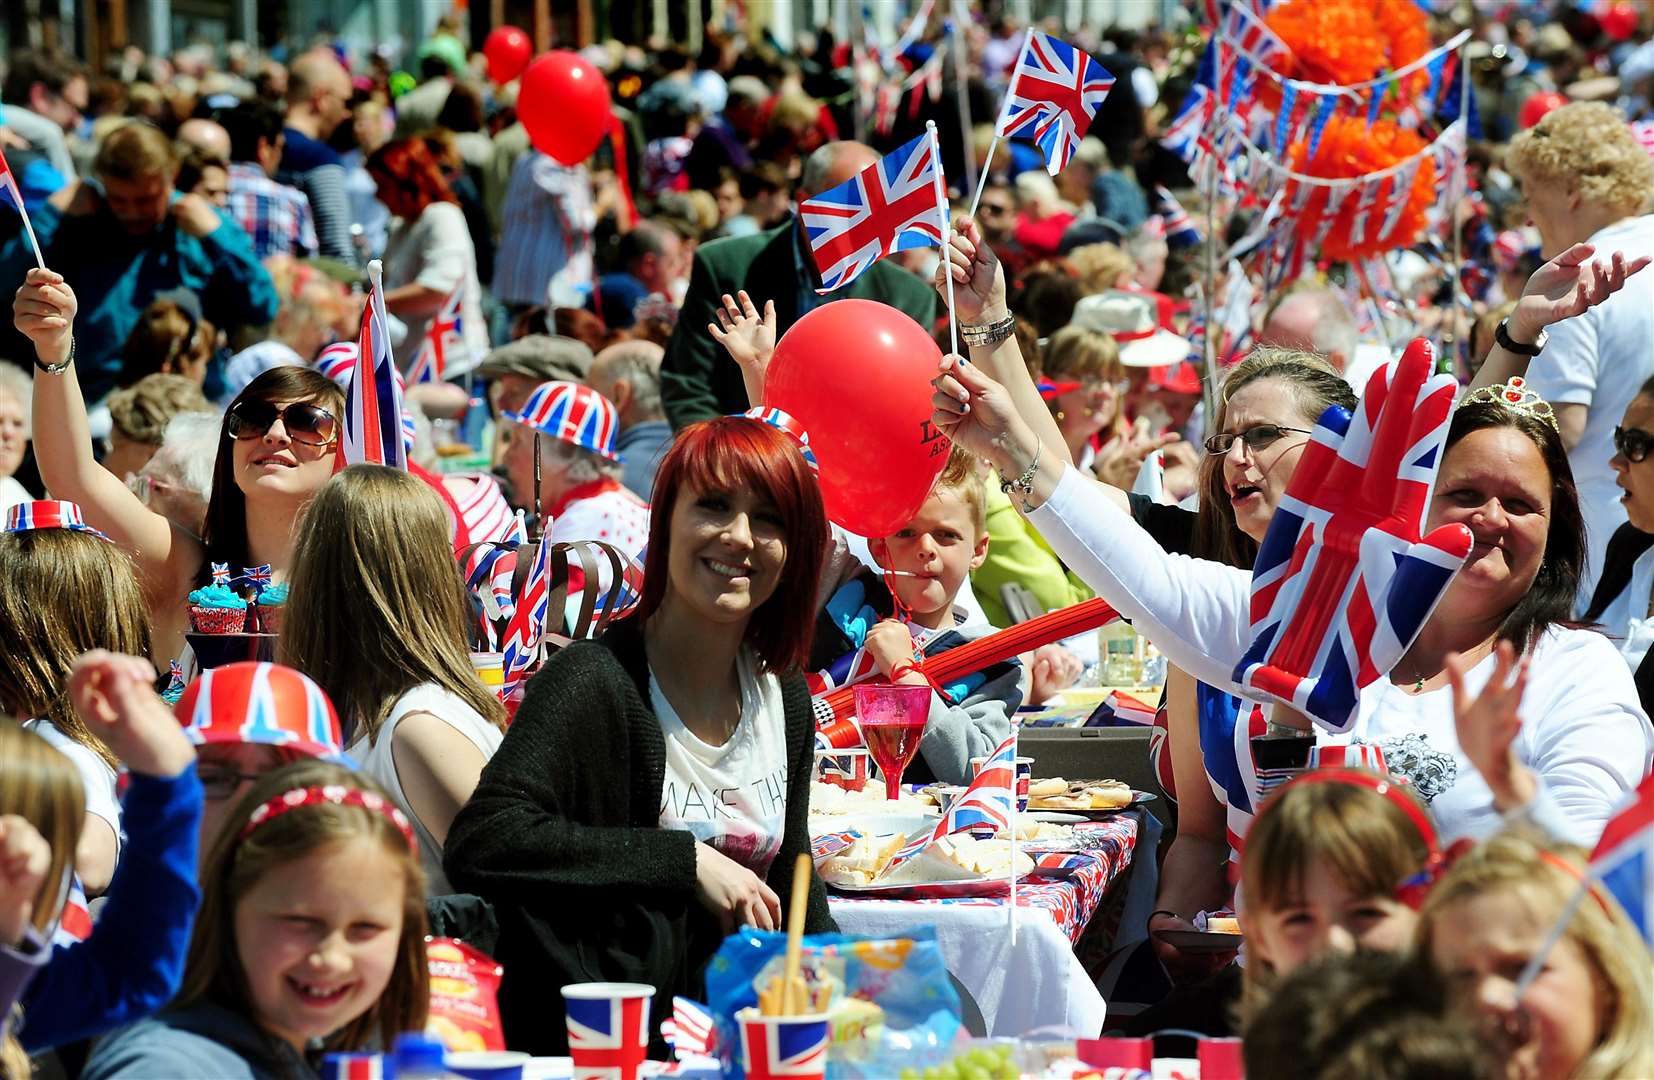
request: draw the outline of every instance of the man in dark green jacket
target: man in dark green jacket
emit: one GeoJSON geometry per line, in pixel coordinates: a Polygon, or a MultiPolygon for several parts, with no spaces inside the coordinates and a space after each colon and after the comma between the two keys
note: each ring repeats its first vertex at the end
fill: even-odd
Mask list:
{"type": "MultiPolygon", "coordinates": [[[[744,411],[749,406],[740,370],[707,331],[724,296],[745,289],[761,311],[766,299],[775,302],[778,338],[804,314],[823,303],[845,298],[871,299],[891,305],[911,316],[929,332],[936,314],[936,295],[930,284],[891,263],[879,261],[848,286],[828,295],[817,295],[820,279],[797,217],[775,228],[750,236],[726,238],[701,246],[695,255],[690,283],[661,367],[663,405],[675,430],[707,418],[744,411]]],[[[832,142],[814,152],[807,162],[797,195],[802,199],[845,182],[880,157],[873,149],[856,142],[832,142]]]]}

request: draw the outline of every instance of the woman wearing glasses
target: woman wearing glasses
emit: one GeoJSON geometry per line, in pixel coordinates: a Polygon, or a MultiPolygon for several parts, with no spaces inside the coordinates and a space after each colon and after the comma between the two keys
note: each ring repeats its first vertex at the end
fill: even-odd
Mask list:
{"type": "Polygon", "coordinates": [[[76,297],[60,274],[31,269],[13,304],[16,327],[33,341],[36,349],[33,412],[36,452],[42,479],[55,497],[80,503],[87,520],[132,555],[153,615],[153,657],[162,661],[180,654],[187,625],[186,595],[209,581],[211,562],[228,563],[232,571],[268,563],[277,582],[284,579],[293,557],[296,524],[303,506],[330,478],[344,399],[341,388],[311,368],[279,367],[261,374],[235,398],[225,416],[203,538],[198,540],[147,507],[94,459],[84,400],[74,372],[72,330],[77,308],[76,297]]]}
{"type": "Polygon", "coordinates": [[[1620,498],[1629,520],[1617,529],[1608,542],[1603,570],[1584,616],[1586,622],[1598,623],[1616,644],[1632,671],[1645,712],[1654,706],[1654,663],[1649,659],[1654,638],[1654,463],[1647,460],[1654,449],[1654,377],[1643,383],[1611,435],[1615,452],[1610,463],[1623,494],[1620,498]]]}

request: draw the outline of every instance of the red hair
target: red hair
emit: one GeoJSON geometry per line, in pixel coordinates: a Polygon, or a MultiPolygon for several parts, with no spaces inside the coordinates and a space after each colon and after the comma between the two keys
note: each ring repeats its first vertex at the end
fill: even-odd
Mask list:
{"type": "Polygon", "coordinates": [[[430,204],[438,202],[457,203],[439,162],[426,142],[418,138],[403,138],[383,145],[370,156],[364,166],[371,176],[387,179],[418,205],[421,212],[430,204]]]}
{"type": "Polygon", "coordinates": [[[746,643],[752,646],[764,671],[783,672],[800,669],[807,660],[816,616],[817,590],[829,539],[829,528],[819,487],[795,441],[777,428],[745,417],[721,417],[691,425],[680,432],[659,467],[655,478],[640,617],[646,619],[660,607],[668,585],[671,521],[679,495],[718,489],[755,491],[771,502],[781,517],[786,541],[786,557],[775,592],[755,611],[746,630],[746,643]]]}

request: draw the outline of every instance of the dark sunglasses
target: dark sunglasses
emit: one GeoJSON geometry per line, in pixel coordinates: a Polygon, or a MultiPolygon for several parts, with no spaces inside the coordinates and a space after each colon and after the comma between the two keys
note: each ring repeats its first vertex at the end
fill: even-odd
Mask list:
{"type": "Polygon", "coordinates": [[[1615,426],[1612,435],[1614,449],[1632,463],[1642,463],[1648,456],[1650,451],[1654,446],[1654,435],[1636,428],[1626,428],[1615,426]]]}
{"type": "Polygon", "coordinates": [[[268,400],[246,400],[236,404],[230,411],[227,425],[229,434],[236,439],[259,438],[266,434],[279,417],[291,441],[311,445],[324,446],[334,442],[338,422],[331,412],[317,405],[306,403],[292,403],[281,409],[268,400]]]}
{"type": "Polygon", "coordinates": [[[1313,434],[1311,430],[1266,424],[1256,426],[1239,433],[1221,433],[1210,436],[1204,441],[1205,450],[1213,454],[1226,454],[1237,439],[1241,440],[1249,451],[1256,452],[1263,450],[1288,433],[1313,434]]]}

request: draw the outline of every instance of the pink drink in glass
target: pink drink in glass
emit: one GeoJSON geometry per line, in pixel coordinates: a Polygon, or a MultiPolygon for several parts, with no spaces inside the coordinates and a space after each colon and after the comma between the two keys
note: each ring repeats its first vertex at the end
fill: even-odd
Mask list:
{"type": "Polygon", "coordinates": [[[863,736],[870,754],[884,777],[887,799],[893,801],[898,798],[902,774],[918,750],[929,711],[931,687],[927,685],[860,683],[852,687],[863,736]]]}

